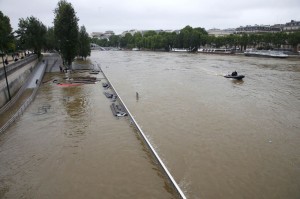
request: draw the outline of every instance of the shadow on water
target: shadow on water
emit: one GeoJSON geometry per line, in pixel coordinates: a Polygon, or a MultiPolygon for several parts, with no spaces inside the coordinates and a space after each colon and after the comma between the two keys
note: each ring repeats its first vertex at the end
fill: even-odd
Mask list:
{"type": "Polygon", "coordinates": [[[233,84],[240,85],[244,84],[244,80],[234,80],[236,79],[232,80],[232,82],[233,84]]]}

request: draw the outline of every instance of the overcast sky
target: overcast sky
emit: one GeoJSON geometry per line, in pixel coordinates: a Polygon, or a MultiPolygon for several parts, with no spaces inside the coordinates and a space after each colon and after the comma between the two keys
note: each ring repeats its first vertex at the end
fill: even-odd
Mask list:
{"type": "MultiPolygon", "coordinates": [[[[95,32],[103,32],[107,30],[113,30],[117,35],[126,30],[134,29],[143,30],[155,29],[172,30],[181,29],[187,25],[194,27],[202,27],[206,29],[217,28],[223,29],[228,28],[234,28],[247,25],[264,24],[264,25],[283,24],[292,20],[300,21],[300,0],[199,0],[68,0],[73,6],[79,19],[79,26],[84,25],[88,33],[95,32]]],[[[54,13],[53,12],[57,5],[58,0],[0,0],[0,9],[4,15],[8,16],[14,31],[18,28],[19,18],[26,18],[32,16],[37,18],[47,26],[53,26],[54,13]]]]}

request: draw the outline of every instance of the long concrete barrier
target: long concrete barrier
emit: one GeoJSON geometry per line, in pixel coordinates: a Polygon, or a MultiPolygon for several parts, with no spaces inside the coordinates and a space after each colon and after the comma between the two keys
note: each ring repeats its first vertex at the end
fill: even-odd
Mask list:
{"type": "MultiPolygon", "coordinates": [[[[6,66],[6,71],[7,75],[9,75],[20,68],[31,62],[36,59],[37,59],[37,55],[31,55],[27,57],[25,57],[25,58],[18,61],[10,64],[6,66]]],[[[4,79],[5,78],[4,73],[5,73],[4,70],[4,66],[3,68],[1,64],[0,69],[0,80],[4,79]]]]}
{"type": "Polygon", "coordinates": [[[186,199],[186,197],[183,192],[180,188],[167,168],[161,159],[158,154],[145,135],[143,131],[136,121],[131,113],[120,96],[117,92],[115,88],[103,71],[100,66],[98,66],[103,75],[109,84],[111,88],[115,93],[117,95],[120,102],[124,107],[133,124],[134,124],[139,134],[143,141],[149,149],[152,154],[154,158],[157,162],[160,167],[161,167],[162,171],[165,175],[169,181],[173,188],[176,192],[178,194],[179,198],[186,199]]]}
{"type": "MultiPolygon", "coordinates": [[[[18,117],[22,115],[26,109],[31,103],[34,99],[36,95],[42,79],[45,73],[45,71],[47,63],[43,63],[42,66],[43,68],[38,80],[37,84],[33,91],[31,95],[25,102],[11,118],[1,127],[0,128],[0,135],[5,132],[8,127],[15,121],[19,118],[18,117]]],[[[7,107],[2,108],[1,111],[2,113],[15,103],[15,100],[12,104],[12,100],[11,103],[8,104],[7,107]]],[[[30,82],[30,79],[35,76],[33,72],[30,77],[26,82],[26,84],[24,89],[27,87],[30,82]]],[[[38,69],[36,67],[34,72],[38,69]]],[[[15,98],[16,100],[19,98],[15,98]]]]}

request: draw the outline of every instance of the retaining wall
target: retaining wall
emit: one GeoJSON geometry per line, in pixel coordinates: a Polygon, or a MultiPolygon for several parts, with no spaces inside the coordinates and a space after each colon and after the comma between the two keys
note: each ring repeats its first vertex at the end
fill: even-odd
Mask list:
{"type": "MultiPolygon", "coordinates": [[[[38,61],[36,57],[35,59],[31,60],[33,59],[28,60],[28,61],[25,65],[31,64],[30,68],[29,68],[22,73],[18,75],[12,80],[10,80],[8,81],[11,98],[15,95],[22,86],[28,79],[28,78],[34,69],[37,65],[37,64],[38,61]]],[[[5,86],[2,88],[0,88],[0,107],[4,106],[9,100],[9,98],[6,83],[5,86]]],[[[21,63],[21,65],[24,66],[24,62],[21,63]]],[[[19,72],[17,71],[13,72],[15,73],[19,72]]],[[[1,80],[4,81],[6,80],[1,80]]]]}

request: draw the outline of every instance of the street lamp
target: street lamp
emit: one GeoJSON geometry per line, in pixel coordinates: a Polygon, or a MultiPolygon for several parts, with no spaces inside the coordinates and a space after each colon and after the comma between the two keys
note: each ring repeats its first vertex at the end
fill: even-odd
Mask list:
{"type": "Polygon", "coordinates": [[[4,71],[6,82],[7,88],[9,99],[10,101],[11,99],[11,97],[9,87],[7,76],[6,69],[3,56],[4,56],[4,52],[0,51],[0,54],[2,58],[2,60],[4,71]]]}

